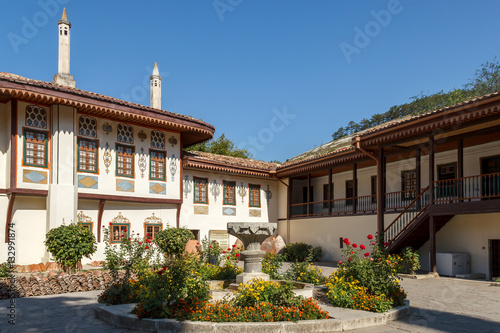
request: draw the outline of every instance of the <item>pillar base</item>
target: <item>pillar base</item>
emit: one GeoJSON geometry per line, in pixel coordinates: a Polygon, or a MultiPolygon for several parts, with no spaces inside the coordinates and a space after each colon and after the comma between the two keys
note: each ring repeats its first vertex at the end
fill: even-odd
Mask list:
{"type": "Polygon", "coordinates": [[[236,276],[236,283],[239,284],[243,283],[243,284],[247,283],[253,279],[262,279],[265,281],[269,281],[270,279],[268,274],[262,273],[243,273],[236,276]]]}

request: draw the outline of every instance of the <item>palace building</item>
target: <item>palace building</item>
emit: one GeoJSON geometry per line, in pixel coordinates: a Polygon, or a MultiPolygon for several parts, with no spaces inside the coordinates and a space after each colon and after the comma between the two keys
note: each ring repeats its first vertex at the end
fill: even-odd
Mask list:
{"type": "Polygon", "coordinates": [[[277,222],[279,234],[288,242],[305,242],[323,248],[325,260],[340,260],[345,236],[356,242],[365,242],[367,233],[382,233],[390,251],[398,252],[408,245],[418,249],[423,268],[446,274],[447,260],[443,254],[464,255],[464,271],[483,274],[488,278],[500,276],[500,92],[485,96],[450,107],[390,122],[316,148],[281,164],[196,152],[187,152],[183,149],[212,138],[215,128],[208,123],[161,109],[161,77],[156,63],[151,78],[151,108],[79,89],[70,71],[70,25],[65,10],[59,25],[59,67],[52,83],[25,78],[14,74],[0,72],[0,216],[4,216],[0,263],[7,260],[9,236],[16,241],[16,264],[24,265],[50,261],[50,256],[43,243],[49,230],[64,223],[78,222],[86,226],[97,236],[98,250],[91,260],[102,260],[104,249],[104,226],[110,228],[110,243],[119,243],[121,234],[154,235],[168,225],[173,227],[186,226],[200,240],[207,237],[228,245],[234,241],[226,232],[226,222],[277,222]]]}

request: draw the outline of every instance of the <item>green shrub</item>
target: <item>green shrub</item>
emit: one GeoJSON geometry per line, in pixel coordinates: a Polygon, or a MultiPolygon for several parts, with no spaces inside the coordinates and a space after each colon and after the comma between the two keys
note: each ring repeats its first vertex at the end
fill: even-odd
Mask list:
{"type": "Polygon", "coordinates": [[[310,245],[303,242],[299,242],[297,243],[293,243],[287,244],[285,248],[283,253],[288,261],[298,261],[300,262],[305,261],[311,249],[313,253],[313,261],[320,261],[322,254],[322,248],[318,246],[314,248],[310,245]]]}
{"type": "Polygon", "coordinates": [[[421,266],[419,260],[419,255],[417,251],[410,247],[406,247],[402,252],[400,255],[402,260],[400,266],[400,272],[402,273],[413,274],[418,270],[419,270],[421,266]]]}
{"type": "Polygon", "coordinates": [[[46,239],[44,243],[56,262],[62,267],[64,271],[76,271],[78,263],[80,262],[83,257],[90,258],[92,254],[96,251],[97,247],[95,236],[86,228],[77,224],[64,225],[51,229],[46,235],[46,239]]]}
{"type": "Polygon", "coordinates": [[[139,318],[173,318],[173,311],[179,304],[183,304],[187,310],[209,299],[209,287],[207,282],[202,279],[193,260],[180,257],[174,259],[166,266],[156,272],[156,273],[146,277],[140,281],[141,286],[138,295],[139,301],[133,311],[139,318]]]}
{"type": "Polygon", "coordinates": [[[166,254],[169,257],[177,257],[181,255],[185,250],[186,245],[188,241],[195,238],[192,232],[185,228],[173,228],[168,226],[156,235],[154,241],[158,246],[162,252],[166,254]]]}
{"type": "Polygon", "coordinates": [[[320,285],[325,283],[325,277],[324,277],[321,269],[320,269],[311,262],[313,257],[311,249],[309,253],[304,262],[294,262],[291,267],[287,270],[284,277],[288,280],[303,282],[307,283],[311,283],[315,285],[320,285]]]}
{"type": "Polygon", "coordinates": [[[210,242],[206,236],[205,236],[201,242],[201,245],[198,245],[198,251],[200,254],[200,258],[203,263],[209,263],[215,265],[219,265],[221,260],[223,250],[220,246],[218,242],[214,240],[210,242]]]}
{"type": "Polygon", "coordinates": [[[271,281],[265,281],[261,279],[255,279],[245,284],[240,284],[240,286],[235,294],[232,302],[232,306],[237,307],[253,307],[262,302],[268,302],[276,306],[297,306],[298,302],[301,298],[300,297],[296,297],[293,291],[294,285],[290,282],[286,282],[282,284],[271,281]]]}
{"type": "Polygon", "coordinates": [[[5,278],[12,277],[13,275],[11,272],[10,264],[7,262],[5,262],[0,265],[0,278],[5,278]]]}
{"type": "Polygon", "coordinates": [[[284,279],[283,275],[279,273],[279,270],[282,266],[286,256],[278,254],[266,253],[262,261],[262,272],[269,275],[270,279],[275,280],[279,280],[284,279]]]}
{"type": "MultiPolygon", "coordinates": [[[[370,311],[381,311],[386,308],[385,303],[386,298],[391,306],[398,306],[402,305],[406,295],[400,286],[400,283],[396,276],[400,269],[400,256],[390,254],[385,251],[385,247],[380,247],[377,240],[373,240],[373,235],[368,235],[368,242],[373,249],[369,251],[364,244],[351,244],[348,238],[344,239],[345,246],[344,251],[345,262],[340,261],[338,270],[330,277],[328,282],[329,290],[331,294],[330,300],[333,301],[340,294],[335,290],[344,290],[336,284],[341,282],[352,289],[349,297],[355,297],[360,303],[351,303],[360,306],[364,301],[373,303],[373,309],[366,309],[370,311]]],[[[346,307],[351,306],[346,302],[346,307]]]]}
{"type": "Polygon", "coordinates": [[[139,301],[138,295],[139,287],[139,283],[135,281],[129,280],[125,280],[116,282],[107,287],[98,297],[98,302],[110,305],[124,304],[135,303],[139,301]]]}

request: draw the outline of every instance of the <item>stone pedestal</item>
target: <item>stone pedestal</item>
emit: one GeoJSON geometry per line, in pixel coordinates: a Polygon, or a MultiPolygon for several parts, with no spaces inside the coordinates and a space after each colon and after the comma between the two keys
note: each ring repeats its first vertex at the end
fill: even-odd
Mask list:
{"type": "Polygon", "coordinates": [[[246,283],[253,279],[259,278],[268,281],[269,279],[269,275],[262,272],[262,260],[266,252],[260,250],[261,243],[268,237],[273,235],[277,228],[277,223],[260,223],[238,222],[229,222],[227,226],[228,233],[236,237],[242,241],[245,247],[245,251],[241,251],[244,257],[244,272],[236,277],[236,283],[246,283]]]}

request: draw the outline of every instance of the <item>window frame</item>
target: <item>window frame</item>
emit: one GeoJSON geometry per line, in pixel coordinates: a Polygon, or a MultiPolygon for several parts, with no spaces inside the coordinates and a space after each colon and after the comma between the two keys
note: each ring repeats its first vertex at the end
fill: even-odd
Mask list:
{"type": "Polygon", "coordinates": [[[167,159],[167,155],[166,151],[164,151],[156,149],[149,149],[149,179],[152,180],[162,181],[166,181],[166,177],[167,159]],[[163,177],[159,178],[153,177],[152,172],[152,166],[153,162],[152,153],[161,154],[163,154],[163,177]]]}
{"type": "MultiPolygon", "coordinates": [[[[236,206],[236,182],[234,181],[227,181],[223,180],[223,205],[229,205],[236,206]],[[228,199],[226,195],[231,187],[232,187],[232,195],[230,202],[228,199]]],[[[231,195],[231,192],[229,192],[229,195],[231,195]]]]}
{"type": "Polygon", "coordinates": [[[99,174],[99,140],[95,139],[91,139],[78,137],[77,140],[77,171],[80,172],[88,173],[99,174]],[[81,141],[85,141],[94,142],[95,144],[95,162],[96,170],[92,171],[81,169],[80,162],[80,143],[81,141]]]}
{"type": "Polygon", "coordinates": [[[90,232],[93,233],[93,222],[78,222],[78,225],[83,225],[81,226],[89,227],[90,232]]]}
{"type": "Polygon", "coordinates": [[[48,168],[48,153],[49,153],[48,149],[49,133],[48,131],[38,130],[23,127],[23,166],[39,167],[44,168],[48,168]],[[26,134],[27,132],[31,132],[44,134],[46,139],[45,138],[44,149],[44,163],[43,165],[39,164],[36,164],[28,163],[26,159],[27,155],[26,156],[27,149],[26,151],[27,138],[26,134]]]}
{"type": "Polygon", "coordinates": [[[115,175],[121,177],[135,178],[135,146],[125,145],[120,143],[116,143],[115,148],[115,175]],[[124,173],[119,173],[118,162],[119,164],[119,158],[118,160],[119,155],[118,148],[120,147],[127,148],[131,148],[132,150],[132,175],[122,174],[124,173]]]}
{"type": "Polygon", "coordinates": [[[31,104],[26,105],[25,110],[24,117],[25,115],[25,122],[24,120],[25,126],[26,126],[34,128],[47,129],[49,121],[48,122],[49,111],[46,109],[51,107],[43,104],[33,103],[29,103],[31,104]],[[43,109],[45,113],[45,123],[43,127],[42,126],[38,126],[32,125],[27,124],[27,111],[28,107],[34,107],[32,106],[37,107],[43,109]]]}
{"type": "MultiPolygon", "coordinates": [[[[193,176],[193,202],[196,204],[209,204],[208,185],[208,178],[199,177],[193,176]],[[205,189],[206,197],[206,201],[197,200],[197,190],[200,186],[196,184],[197,179],[198,180],[202,180],[205,182],[203,186],[205,189]]],[[[198,194],[198,199],[200,199],[200,197],[198,194]]]]}
{"type": "MultiPolygon", "coordinates": [[[[158,227],[160,228],[158,232],[158,233],[162,231],[163,229],[163,223],[144,223],[144,237],[147,237],[147,233],[148,235],[149,233],[147,230],[148,227],[158,227]]],[[[154,232],[154,228],[153,231],[153,236],[148,238],[154,240],[154,237],[158,234],[154,232]]]]}
{"type": "Polygon", "coordinates": [[[405,170],[401,171],[401,190],[402,200],[412,200],[416,198],[418,190],[418,184],[416,184],[417,177],[416,174],[416,169],[411,169],[409,170],[405,170]],[[415,178],[415,188],[414,190],[411,189],[412,185],[411,186],[411,181],[413,177],[408,179],[410,179],[410,188],[409,190],[405,190],[405,174],[409,174],[410,173],[415,175],[414,180],[415,178]],[[408,193],[404,191],[409,191],[408,193]],[[413,190],[413,195],[412,196],[412,192],[413,190]]]}
{"type": "MultiPolygon", "coordinates": [[[[110,222],[110,229],[109,240],[110,244],[120,244],[126,237],[126,239],[130,238],[130,223],[126,223],[122,222],[120,223],[116,223],[110,222]],[[126,227],[126,234],[123,238],[123,239],[116,241],[113,237],[113,227],[115,226],[122,227],[126,227]]],[[[121,233],[121,229],[120,227],[120,231],[121,233]]]]}
{"type": "Polygon", "coordinates": [[[261,208],[261,185],[259,184],[248,184],[249,200],[249,207],[257,208],[261,208]],[[252,192],[256,190],[258,190],[258,203],[253,202],[253,199],[252,192]]]}
{"type": "Polygon", "coordinates": [[[352,206],[354,202],[354,180],[352,179],[350,180],[346,180],[345,183],[345,192],[346,206],[352,206]],[[350,196],[348,195],[348,191],[352,191],[351,195],[350,196]]]}

